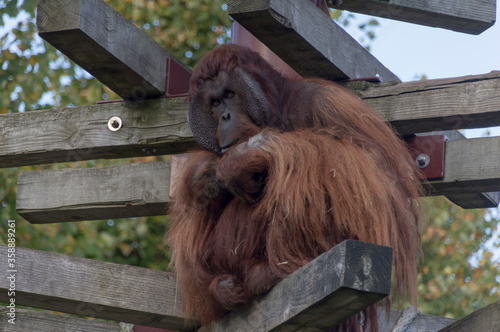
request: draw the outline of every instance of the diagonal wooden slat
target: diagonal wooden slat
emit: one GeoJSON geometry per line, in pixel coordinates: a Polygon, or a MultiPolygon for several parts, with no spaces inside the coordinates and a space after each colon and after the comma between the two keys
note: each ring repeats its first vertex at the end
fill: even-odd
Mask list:
{"type": "Polygon", "coordinates": [[[444,0],[436,1],[414,0],[327,0],[328,6],[338,9],[361,13],[373,16],[377,16],[412,23],[433,27],[437,27],[472,34],[480,34],[495,23],[496,9],[496,0],[467,1],[459,0],[444,0]]]}
{"type": "MultiPolygon", "coordinates": [[[[37,13],[37,26],[41,37],[66,55],[123,98],[129,99],[140,100],[165,94],[167,77],[167,59],[171,59],[187,72],[191,71],[145,33],[108,5],[103,0],[38,0],[37,13]]],[[[189,86],[186,81],[185,88],[189,86]]]]}
{"type": "Polygon", "coordinates": [[[235,20],[256,37],[301,75],[308,76],[320,77],[332,80],[338,80],[350,78],[359,78],[379,76],[382,82],[399,81],[397,77],[384,66],[356,41],[324,13],[310,1],[278,0],[257,0],[253,1],[241,0],[229,0],[228,5],[228,12],[235,20]]]}

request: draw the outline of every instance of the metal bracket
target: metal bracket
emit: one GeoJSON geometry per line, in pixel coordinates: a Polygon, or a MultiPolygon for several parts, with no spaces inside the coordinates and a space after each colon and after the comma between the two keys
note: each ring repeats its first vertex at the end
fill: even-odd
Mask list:
{"type": "Polygon", "coordinates": [[[424,176],[429,180],[438,180],[444,178],[444,165],[445,147],[446,135],[430,135],[428,136],[414,136],[406,140],[416,164],[421,170],[424,176]]]}
{"type": "Polygon", "coordinates": [[[190,84],[191,73],[174,60],[169,57],[167,59],[166,88],[164,97],[176,97],[187,96],[188,94],[190,84]]]}

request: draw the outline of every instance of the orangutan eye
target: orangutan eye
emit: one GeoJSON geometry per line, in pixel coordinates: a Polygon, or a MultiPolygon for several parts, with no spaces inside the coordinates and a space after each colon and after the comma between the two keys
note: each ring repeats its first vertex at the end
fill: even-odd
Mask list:
{"type": "Polygon", "coordinates": [[[233,91],[227,90],[225,93],[225,98],[228,99],[232,99],[230,98],[234,97],[235,93],[233,91]]]}
{"type": "Polygon", "coordinates": [[[212,101],[212,105],[215,106],[219,106],[220,104],[220,100],[216,99],[213,99],[212,101]]]}

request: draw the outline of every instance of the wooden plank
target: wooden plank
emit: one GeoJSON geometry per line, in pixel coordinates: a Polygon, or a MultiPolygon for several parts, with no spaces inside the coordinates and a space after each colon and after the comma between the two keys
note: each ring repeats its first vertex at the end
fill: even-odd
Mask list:
{"type": "MultiPolygon", "coordinates": [[[[13,167],[36,164],[85,160],[103,158],[117,158],[141,156],[146,155],[144,148],[152,148],[151,153],[157,155],[183,153],[196,145],[186,119],[188,106],[184,98],[161,98],[152,100],[133,102],[103,104],[99,105],[11,114],[0,115],[0,167],[13,167]],[[123,121],[123,128],[115,132],[110,131],[106,125],[111,116],[119,116],[123,121]]],[[[487,127],[500,125],[500,72],[493,72],[489,74],[387,85],[362,82],[349,83],[347,87],[353,90],[381,113],[401,135],[405,135],[414,133],[454,129],[487,127]]]]}
{"type": "Polygon", "coordinates": [[[359,82],[347,86],[352,89],[362,97],[369,104],[380,112],[400,134],[404,135],[423,132],[448,130],[453,129],[464,129],[488,127],[500,125],[500,70],[487,74],[445,79],[409,82],[395,85],[381,85],[359,82]]]}
{"type": "Polygon", "coordinates": [[[348,240],[338,245],[309,263],[289,276],[272,289],[261,301],[256,301],[251,307],[232,312],[222,321],[214,325],[214,331],[230,331],[235,332],[242,331],[324,331],[338,324],[359,311],[379,301],[390,293],[390,286],[392,259],[392,249],[358,241],[348,240]]]}
{"type": "MultiPolygon", "coordinates": [[[[196,321],[183,318],[182,305],[177,294],[176,279],[173,273],[76,257],[16,247],[15,298],[16,307],[21,305],[90,317],[174,330],[184,330],[197,325],[196,321]]],[[[8,303],[10,299],[8,295],[9,281],[6,277],[8,272],[3,268],[0,277],[0,302],[8,303]]],[[[3,244],[0,248],[0,257],[7,257],[7,246],[3,244]]]]}
{"type": "Polygon", "coordinates": [[[9,309],[1,306],[0,313],[0,321],[1,331],[5,332],[24,331],[49,332],[60,331],[83,332],[121,332],[122,330],[119,323],[102,321],[76,317],[47,312],[36,311],[16,308],[15,317],[15,324],[9,323],[9,309]]]}
{"type": "Polygon", "coordinates": [[[444,0],[438,1],[416,0],[327,0],[328,5],[336,9],[345,10],[412,23],[433,27],[437,27],[472,34],[479,34],[489,28],[495,23],[496,10],[496,0],[467,1],[459,0],[444,0]]]}
{"type": "Polygon", "coordinates": [[[58,162],[68,162],[104,158],[115,158],[182,153],[196,145],[187,121],[187,104],[184,98],[161,98],[146,101],[109,103],[97,105],[0,115],[0,168],[58,162]],[[117,131],[108,130],[108,120],[115,115],[122,119],[123,127],[117,131]]]}
{"type": "Polygon", "coordinates": [[[407,307],[405,310],[399,310],[391,309],[388,317],[386,308],[378,308],[379,322],[378,331],[420,332],[425,331],[436,331],[453,323],[455,320],[453,319],[442,317],[423,314],[417,308],[416,312],[414,307],[407,307]]]}
{"type": "Polygon", "coordinates": [[[373,77],[379,75],[382,82],[399,81],[397,77],[385,67],[330,18],[317,7],[309,1],[279,0],[260,0],[256,1],[238,0],[229,0],[227,13],[262,42],[300,74],[304,76],[312,76],[335,80],[350,78],[373,77]]]}
{"type": "MultiPolygon", "coordinates": [[[[500,201],[500,194],[497,190],[496,192],[470,193],[449,193],[445,195],[450,201],[459,206],[465,209],[486,208],[493,208],[498,206],[500,201]]],[[[428,135],[445,135],[448,139],[452,140],[459,139],[466,139],[466,137],[456,130],[446,130],[448,131],[443,131],[424,133],[418,134],[419,136],[428,135]]]]}
{"type": "MultiPolygon", "coordinates": [[[[146,34],[101,0],[76,0],[72,1],[62,0],[38,0],[37,15],[37,26],[41,37],[66,55],[123,98],[130,99],[143,99],[153,96],[160,96],[165,93],[167,69],[167,58],[176,59],[146,34]]],[[[188,70],[180,61],[175,61],[188,70]]]]}
{"type": "Polygon", "coordinates": [[[433,194],[457,194],[500,191],[500,137],[487,137],[481,138],[461,140],[451,140],[446,142],[445,159],[445,175],[443,180],[431,181],[433,194]]]}
{"type": "Polygon", "coordinates": [[[167,214],[167,203],[169,202],[170,166],[169,162],[155,162],[151,163],[140,163],[97,168],[71,169],[65,169],[50,171],[36,171],[21,173],[18,180],[17,211],[22,217],[33,223],[50,223],[68,221],[95,220],[128,217],[163,215],[167,214]]]}
{"type": "Polygon", "coordinates": [[[480,309],[460,320],[438,331],[440,332],[459,332],[482,331],[498,331],[500,324],[500,301],[489,305],[487,307],[480,309]]]}
{"type": "MultiPolygon", "coordinates": [[[[88,220],[166,214],[169,201],[170,164],[165,162],[132,164],[89,169],[73,169],[34,171],[20,174],[18,184],[17,208],[19,214],[32,223],[43,223],[88,220]]],[[[500,191],[500,137],[447,141],[445,153],[445,176],[443,180],[429,182],[429,195],[461,195],[500,191]]]]}

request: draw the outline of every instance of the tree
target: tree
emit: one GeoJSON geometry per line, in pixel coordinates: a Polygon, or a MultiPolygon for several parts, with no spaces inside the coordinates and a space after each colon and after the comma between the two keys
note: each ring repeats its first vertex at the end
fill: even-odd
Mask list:
{"type": "MultiPolygon", "coordinates": [[[[486,210],[462,210],[443,198],[428,198],[423,200],[423,217],[421,223],[423,238],[422,280],[419,290],[420,305],[423,312],[436,315],[460,317],[493,301],[500,295],[500,265],[491,260],[493,249],[498,248],[498,242],[485,246],[493,238],[498,221],[486,210]]],[[[39,109],[92,104],[99,100],[118,98],[115,94],[51,46],[43,42],[36,32],[35,18],[36,0],[0,0],[0,114],[22,112],[39,109]]],[[[168,255],[161,246],[166,217],[142,218],[39,225],[31,225],[16,214],[15,208],[17,177],[19,172],[34,169],[48,169],[70,167],[98,167],[111,164],[145,161],[135,158],[126,160],[110,161],[101,160],[30,167],[0,169],[0,243],[5,243],[7,219],[17,220],[17,245],[102,260],[161,269],[167,268],[168,255]]],[[[223,0],[160,0],[156,1],[118,0],[104,0],[181,60],[191,66],[208,50],[229,40],[231,23],[223,0]]],[[[378,21],[373,19],[356,20],[353,15],[332,10],[331,16],[344,26],[356,24],[363,44],[368,48],[375,35],[378,21]]],[[[154,157],[145,160],[154,161],[154,157]]]]}

